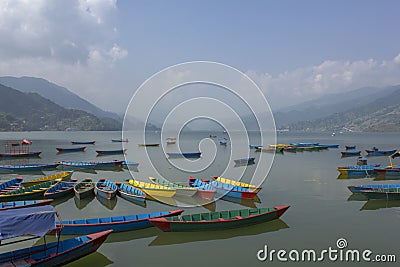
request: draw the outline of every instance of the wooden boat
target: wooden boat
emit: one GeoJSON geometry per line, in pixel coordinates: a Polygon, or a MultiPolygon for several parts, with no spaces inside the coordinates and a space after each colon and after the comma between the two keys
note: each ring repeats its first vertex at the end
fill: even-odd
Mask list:
{"type": "Polygon", "coordinates": [[[342,151],[341,154],[342,157],[348,157],[355,156],[359,156],[361,155],[361,151],[357,150],[359,151],[342,151]]]}
{"type": "Polygon", "coordinates": [[[94,191],[97,196],[107,199],[114,199],[117,193],[117,186],[112,182],[111,181],[104,178],[102,178],[96,183],[94,191]]]}
{"type": "Polygon", "coordinates": [[[400,200],[400,187],[396,187],[392,188],[373,188],[366,190],[361,190],[361,192],[360,193],[365,196],[369,199],[376,199],[395,200],[400,200]]]}
{"type": "Polygon", "coordinates": [[[72,171],[66,171],[68,172],[63,172],[48,176],[46,176],[39,178],[33,179],[22,183],[24,187],[27,187],[38,184],[48,181],[52,181],[56,180],[61,181],[66,181],[70,179],[73,173],[72,171]]]}
{"type": "Polygon", "coordinates": [[[56,222],[58,227],[56,228],[61,229],[61,234],[68,235],[87,234],[100,231],[107,230],[113,230],[113,232],[119,232],[136,230],[151,227],[152,225],[149,221],[150,218],[156,218],[174,216],[180,215],[184,210],[175,210],[171,211],[154,212],[143,214],[137,214],[122,216],[118,216],[99,218],[82,219],[74,220],[65,220],[60,223],[56,222]]]}
{"type": "Polygon", "coordinates": [[[380,156],[391,155],[395,153],[397,151],[395,150],[380,150],[376,148],[375,148],[371,150],[364,150],[366,151],[368,155],[366,156],[380,156]]]}
{"type": "Polygon", "coordinates": [[[96,165],[95,163],[91,162],[72,161],[61,161],[59,162],[58,162],[61,169],[71,169],[75,170],[80,169],[94,169],[96,165]]]}
{"type": "Polygon", "coordinates": [[[23,187],[22,186],[23,178],[19,177],[17,178],[15,178],[9,181],[4,182],[1,184],[0,185],[0,194],[5,194],[5,193],[14,191],[19,189],[23,187]]]}
{"type": "Polygon", "coordinates": [[[98,154],[98,156],[107,155],[123,154],[125,153],[127,149],[119,149],[117,150],[96,150],[96,151],[98,154]]]}
{"type": "Polygon", "coordinates": [[[237,165],[244,164],[254,164],[255,158],[253,157],[249,157],[251,158],[246,158],[238,159],[234,160],[235,164],[239,164],[237,165]]]}
{"type": "Polygon", "coordinates": [[[208,200],[213,200],[216,193],[216,191],[210,184],[206,183],[202,183],[200,184],[196,183],[196,178],[195,178],[191,176],[189,178],[189,183],[188,183],[190,187],[194,187],[197,188],[197,195],[201,198],[208,200]]]}
{"type": "Polygon", "coordinates": [[[82,147],[66,148],[62,148],[58,147],[56,148],[59,153],[63,153],[78,152],[82,152],[87,148],[84,146],[82,147]]]}
{"type": "Polygon", "coordinates": [[[116,185],[118,189],[118,194],[123,198],[129,201],[136,202],[145,202],[146,196],[146,194],[141,190],[135,187],[125,184],[126,183],[117,182],[116,185]]]}
{"type": "Polygon", "coordinates": [[[201,231],[219,230],[231,228],[235,228],[257,224],[274,220],[280,218],[283,213],[285,213],[289,206],[276,206],[271,208],[259,208],[235,210],[231,210],[215,212],[174,216],[166,218],[155,218],[149,219],[150,223],[157,227],[163,231],[170,232],[201,231]]]}
{"type": "Polygon", "coordinates": [[[375,172],[374,168],[375,168],[380,165],[378,164],[367,164],[369,165],[365,165],[345,166],[341,166],[337,167],[337,169],[342,175],[353,176],[361,176],[365,175],[366,176],[375,174],[375,172]]]}
{"type": "Polygon", "coordinates": [[[128,139],[112,139],[112,142],[128,142],[128,139]]]}
{"type": "Polygon", "coordinates": [[[377,175],[387,177],[400,177],[400,167],[394,167],[390,165],[390,166],[375,167],[374,170],[375,171],[377,175]]]}
{"type": "Polygon", "coordinates": [[[296,149],[299,147],[295,146],[292,146],[291,145],[283,147],[283,151],[286,152],[291,152],[295,153],[299,150],[296,149]]]}
{"type": "MultiPolygon", "coordinates": [[[[265,148],[258,148],[254,151],[256,152],[273,153],[283,153],[284,149],[284,147],[269,147],[265,148]]],[[[245,162],[246,161],[242,162],[245,163],[245,162]]]]}
{"type": "Polygon", "coordinates": [[[0,195],[0,202],[10,201],[27,200],[42,198],[45,191],[59,182],[58,180],[53,180],[45,182],[13,191],[0,195]]]}
{"type": "Polygon", "coordinates": [[[11,153],[0,153],[0,158],[4,159],[11,158],[22,158],[35,157],[39,157],[41,153],[41,151],[39,152],[29,152],[11,153]]]}
{"type": "Polygon", "coordinates": [[[91,162],[89,163],[94,163],[96,169],[101,168],[115,168],[122,167],[123,160],[114,160],[110,161],[96,162],[91,162]]]}
{"type": "Polygon", "coordinates": [[[171,158],[200,158],[201,156],[201,152],[184,152],[182,153],[167,153],[168,157],[171,158]]]}
{"type": "Polygon", "coordinates": [[[0,171],[16,172],[21,171],[34,171],[51,170],[57,168],[57,166],[60,164],[56,163],[53,163],[55,164],[33,164],[13,165],[0,165],[0,171]]]}
{"type": "Polygon", "coordinates": [[[238,186],[250,189],[251,190],[255,191],[258,193],[261,189],[261,187],[246,183],[238,181],[231,180],[229,179],[216,176],[211,176],[212,179],[219,182],[235,186],[238,186]]]}
{"type": "Polygon", "coordinates": [[[253,199],[257,194],[257,192],[253,191],[250,190],[250,189],[238,186],[234,186],[229,184],[222,183],[217,181],[212,181],[196,179],[192,178],[189,178],[189,185],[193,187],[203,186],[207,184],[211,185],[221,197],[226,196],[238,198],[253,199]]]}
{"type": "Polygon", "coordinates": [[[121,166],[123,167],[121,168],[129,168],[127,167],[137,168],[139,164],[140,163],[129,161],[123,161],[121,166]]]}
{"type": "Polygon", "coordinates": [[[150,143],[146,144],[138,144],[139,147],[157,147],[161,144],[157,143],[150,143]]]}
{"type": "Polygon", "coordinates": [[[0,210],[16,209],[20,208],[24,208],[36,206],[40,206],[49,205],[52,203],[53,199],[47,199],[43,200],[32,200],[18,201],[4,202],[0,202],[0,210]]]}
{"type": "Polygon", "coordinates": [[[353,193],[361,193],[361,191],[373,189],[381,190],[398,189],[400,188],[400,184],[372,184],[368,185],[352,186],[348,186],[348,189],[353,193]]]}
{"type": "Polygon", "coordinates": [[[151,183],[148,183],[131,179],[130,178],[129,183],[130,184],[141,189],[145,193],[147,198],[152,200],[157,197],[172,197],[176,194],[176,190],[172,188],[155,184],[151,183]]]}
{"type": "Polygon", "coordinates": [[[351,150],[356,149],[356,145],[351,145],[349,146],[345,146],[346,151],[347,150],[351,150]]]}
{"type": "Polygon", "coordinates": [[[197,192],[197,188],[191,187],[186,186],[181,184],[170,182],[166,180],[154,178],[155,177],[149,177],[150,181],[156,184],[164,186],[175,189],[176,191],[176,196],[181,196],[190,197],[194,196],[197,192]]]}
{"type": "Polygon", "coordinates": [[[319,144],[317,145],[321,147],[335,148],[339,148],[339,144],[319,144]]]}
{"type": "Polygon", "coordinates": [[[94,187],[93,179],[89,178],[86,178],[80,182],[76,184],[75,183],[74,190],[75,196],[79,199],[83,199],[94,195],[94,191],[95,185],[94,187]]]}
{"type": "Polygon", "coordinates": [[[295,145],[299,147],[311,147],[319,145],[319,143],[303,142],[299,142],[301,143],[296,143],[291,145],[295,145]]]}
{"type": "MultiPolygon", "coordinates": [[[[46,243],[39,245],[7,252],[0,254],[0,266],[63,266],[68,263],[93,252],[103,243],[112,230],[74,238],[50,243],[46,243]]],[[[6,245],[28,240],[33,238],[21,238],[24,236],[34,236],[38,237],[43,236],[48,232],[56,229],[56,224],[55,219],[57,214],[53,206],[47,205],[14,210],[6,210],[0,211],[1,222],[0,223],[0,229],[2,229],[2,234],[0,240],[19,238],[13,242],[6,243],[6,245]]]]}
{"type": "Polygon", "coordinates": [[[44,197],[50,199],[54,199],[63,197],[73,193],[74,187],[76,185],[77,181],[77,179],[71,179],[68,181],[64,181],[60,182],[55,185],[51,187],[44,193],[44,197]]]}
{"type": "Polygon", "coordinates": [[[95,141],[71,141],[72,144],[77,145],[94,145],[95,143],[95,141]]]}

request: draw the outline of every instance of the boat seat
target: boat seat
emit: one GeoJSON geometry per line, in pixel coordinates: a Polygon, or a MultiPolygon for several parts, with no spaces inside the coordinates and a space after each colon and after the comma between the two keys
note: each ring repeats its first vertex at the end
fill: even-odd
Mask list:
{"type": "Polygon", "coordinates": [[[233,218],[240,215],[240,211],[238,210],[231,210],[233,211],[229,211],[229,214],[231,218],[233,218]]]}
{"type": "Polygon", "coordinates": [[[128,216],[123,216],[126,218],[124,219],[128,221],[133,220],[137,220],[137,216],[135,215],[130,215],[128,216]]]}
{"type": "Polygon", "coordinates": [[[211,214],[211,218],[212,220],[216,220],[219,219],[221,214],[219,213],[221,212],[212,212],[211,214]]]}
{"type": "Polygon", "coordinates": [[[93,219],[88,219],[85,221],[89,224],[95,224],[99,223],[99,219],[97,218],[91,218],[93,219]]]}
{"type": "Polygon", "coordinates": [[[124,217],[122,216],[115,216],[117,217],[113,217],[111,218],[112,222],[120,222],[124,221],[124,217]]]}
{"type": "Polygon", "coordinates": [[[109,217],[105,217],[107,218],[99,218],[100,223],[107,223],[111,222],[111,218],[109,217]]]}
{"type": "Polygon", "coordinates": [[[244,210],[240,210],[240,216],[244,217],[248,217],[250,214],[249,215],[249,210],[247,209],[242,209],[244,210]]]}
{"type": "Polygon", "coordinates": [[[202,213],[201,216],[202,219],[205,220],[211,220],[211,218],[210,213],[202,213]]]}
{"type": "Polygon", "coordinates": [[[220,214],[221,214],[221,218],[226,219],[226,220],[230,219],[229,215],[229,211],[221,211],[220,214]]]}
{"type": "Polygon", "coordinates": [[[86,220],[76,220],[72,221],[73,223],[74,224],[86,224],[86,220]]]}
{"type": "Polygon", "coordinates": [[[138,214],[137,217],[138,220],[147,219],[149,218],[149,215],[147,214],[138,214]]]}

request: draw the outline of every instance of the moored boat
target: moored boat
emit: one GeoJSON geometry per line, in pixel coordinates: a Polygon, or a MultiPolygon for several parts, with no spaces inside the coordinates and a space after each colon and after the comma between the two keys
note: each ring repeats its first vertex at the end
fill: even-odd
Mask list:
{"type": "Polygon", "coordinates": [[[94,145],[95,143],[95,141],[71,141],[72,144],[77,145],[83,145],[87,144],[94,145]]]}
{"type": "Polygon", "coordinates": [[[102,178],[96,183],[94,191],[96,195],[102,198],[109,199],[114,199],[117,193],[117,186],[112,182],[111,181],[104,178],[102,178]]]}
{"type": "Polygon", "coordinates": [[[361,155],[361,151],[357,150],[359,151],[342,151],[341,154],[342,157],[348,157],[355,156],[359,156],[361,155]]]}
{"type": "Polygon", "coordinates": [[[60,153],[64,153],[77,152],[81,152],[85,151],[86,147],[84,146],[82,147],[66,148],[57,147],[56,150],[60,153]]]}
{"type": "Polygon", "coordinates": [[[0,184],[0,194],[4,194],[8,192],[14,191],[19,189],[22,188],[23,177],[22,179],[20,176],[9,181],[4,182],[0,184]]]}
{"type": "Polygon", "coordinates": [[[23,188],[3,194],[0,195],[0,200],[1,202],[8,201],[31,200],[41,198],[42,198],[45,191],[59,182],[59,180],[52,180],[46,182],[23,188]]]}
{"type": "Polygon", "coordinates": [[[229,179],[221,177],[215,176],[211,176],[212,179],[219,182],[224,183],[235,186],[241,186],[239,187],[249,188],[249,189],[257,192],[258,193],[261,189],[261,187],[246,183],[229,179]]]}
{"type": "Polygon", "coordinates": [[[400,184],[371,184],[369,185],[350,186],[348,186],[348,189],[353,193],[361,193],[361,191],[366,190],[374,189],[381,190],[398,189],[400,188],[400,184]]]}
{"type": "Polygon", "coordinates": [[[201,152],[183,152],[181,153],[165,153],[167,154],[169,158],[200,158],[201,156],[201,152]]]}
{"type": "Polygon", "coordinates": [[[396,200],[400,200],[400,187],[396,187],[392,188],[372,188],[365,190],[361,190],[361,192],[360,193],[365,196],[369,199],[377,199],[396,200]]]}
{"type": "Polygon", "coordinates": [[[88,169],[94,169],[96,165],[95,163],[90,162],[72,161],[61,161],[59,162],[58,162],[61,169],[66,170],[71,170],[88,169]]]}
{"type": "Polygon", "coordinates": [[[188,184],[190,187],[194,187],[197,188],[197,195],[201,198],[208,200],[213,200],[216,193],[216,191],[210,184],[206,183],[200,183],[201,181],[191,176],[190,175],[188,184]]]}
{"type": "Polygon", "coordinates": [[[127,149],[119,149],[117,150],[96,150],[96,151],[98,155],[99,156],[108,155],[123,154],[125,153],[127,149]]]}
{"type": "Polygon", "coordinates": [[[100,231],[107,230],[113,230],[113,232],[119,232],[136,230],[151,227],[152,225],[149,221],[150,218],[156,218],[180,215],[184,210],[175,210],[169,211],[155,212],[143,214],[137,214],[122,216],[118,216],[99,218],[82,219],[72,220],[65,220],[60,223],[57,222],[57,228],[61,229],[61,234],[68,235],[87,234],[100,231]]]}
{"type": "Polygon", "coordinates": [[[235,210],[219,211],[218,212],[202,213],[186,215],[174,216],[166,218],[160,218],[148,219],[152,224],[163,231],[170,232],[201,231],[217,230],[242,227],[267,222],[280,218],[283,213],[285,213],[289,206],[277,206],[270,208],[259,208],[235,210]]]}
{"type": "Polygon", "coordinates": [[[16,201],[4,202],[0,202],[0,210],[16,209],[20,208],[24,208],[36,206],[40,206],[49,205],[52,203],[53,199],[47,199],[43,200],[28,200],[16,201]]]}
{"type": "Polygon", "coordinates": [[[375,167],[374,170],[379,176],[388,177],[400,177],[400,167],[386,166],[383,166],[379,167],[375,167]]]}
{"type": "Polygon", "coordinates": [[[157,198],[158,197],[172,197],[176,194],[176,190],[172,188],[169,187],[156,184],[144,182],[133,179],[129,179],[129,184],[139,188],[146,193],[146,197],[149,199],[153,200],[157,198]]]}
{"type": "Polygon", "coordinates": [[[57,168],[57,166],[60,164],[56,163],[53,163],[55,164],[33,164],[13,165],[0,165],[0,171],[18,172],[29,171],[34,171],[51,170],[57,168]]]}
{"type": "Polygon", "coordinates": [[[41,153],[41,151],[37,152],[29,152],[11,153],[0,153],[0,157],[1,159],[12,158],[26,158],[35,157],[39,157],[41,153]]]}
{"type": "Polygon", "coordinates": [[[339,148],[339,144],[318,144],[318,146],[321,146],[331,148],[339,148]]]}
{"type": "Polygon", "coordinates": [[[161,144],[157,143],[148,143],[144,144],[138,144],[139,147],[157,147],[161,144]]]}
{"type": "Polygon", "coordinates": [[[395,148],[394,150],[379,150],[379,149],[375,147],[371,150],[364,150],[366,151],[368,156],[380,156],[391,155],[395,153],[396,152],[395,148]]]}
{"type": "Polygon", "coordinates": [[[175,189],[176,191],[176,196],[182,196],[191,197],[197,193],[197,189],[193,187],[189,187],[182,184],[175,183],[165,180],[152,177],[149,177],[149,178],[152,183],[164,186],[175,189]]]}
{"type": "Polygon", "coordinates": [[[380,165],[378,164],[367,164],[369,165],[365,165],[345,166],[341,166],[337,167],[337,169],[342,175],[353,176],[374,175],[375,173],[374,167],[375,168],[380,165]]]}
{"type": "Polygon", "coordinates": [[[123,198],[129,201],[136,202],[145,202],[146,196],[146,194],[141,190],[135,187],[125,184],[126,183],[117,182],[116,185],[118,189],[118,194],[123,198]]]}
{"type": "Polygon", "coordinates": [[[44,193],[44,197],[50,199],[54,199],[63,197],[73,193],[74,186],[76,185],[77,181],[78,180],[73,178],[68,181],[62,181],[51,187],[47,190],[44,193]]]}
{"type": "Polygon", "coordinates": [[[22,183],[24,187],[27,187],[38,184],[48,181],[53,181],[55,180],[62,181],[60,180],[65,181],[70,179],[73,173],[72,171],[66,171],[68,172],[63,172],[55,174],[49,176],[39,177],[41,178],[32,179],[28,181],[22,183]]]}
{"type": "Polygon", "coordinates": [[[94,195],[94,190],[95,186],[92,178],[85,178],[85,179],[78,183],[74,186],[74,190],[75,196],[79,199],[83,199],[94,195]]]}
{"type": "Polygon", "coordinates": [[[112,139],[112,142],[128,142],[128,139],[112,139]]]}
{"type": "Polygon", "coordinates": [[[347,150],[351,150],[356,149],[356,145],[349,145],[347,146],[346,144],[345,149],[347,150]]]}

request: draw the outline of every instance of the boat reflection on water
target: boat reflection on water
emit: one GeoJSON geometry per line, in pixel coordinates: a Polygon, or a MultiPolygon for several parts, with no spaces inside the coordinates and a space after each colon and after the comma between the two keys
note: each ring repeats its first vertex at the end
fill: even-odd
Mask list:
{"type": "Polygon", "coordinates": [[[95,197],[94,193],[93,195],[92,193],[91,195],[82,199],[78,198],[79,197],[74,197],[75,206],[80,210],[84,209],[95,197]]]}
{"type": "Polygon", "coordinates": [[[107,266],[108,266],[114,263],[113,261],[112,261],[104,255],[99,252],[95,252],[93,253],[88,255],[65,266],[72,267],[92,266],[100,267],[107,266]]]}
{"type": "Polygon", "coordinates": [[[376,176],[374,179],[374,181],[378,181],[391,180],[400,180],[400,176],[386,176],[378,175],[380,176],[376,176]]]}
{"type": "Polygon", "coordinates": [[[348,201],[367,201],[368,199],[365,195],[358,193],[353,193],[352,196],[351,194],[347,200],[348,201]]]}
{"type": "Polygon", "coordinates": [[[254,208],[258,208],[257,207],[255,203],[261,203],[260,199],[256,196],[252,199],[248,199],[231,197],[226,195],[221,198],[221,199],[225,201],[236,203],[246,207],[254,208]]]}
{"type": "Polygon", "coordinates": [[[250,161],[248,162],[244,162],[234,163],[234,167],[241,167],[250,165],[254,165],[255,163],[254,161],[250,161]]]}
{"type": "Polygon", "coordinates": [[[395,200],[377,199],[372,199],[374,200],[369,200],[362,206],[360,210],[375,210],[387,208],[395,208],[400,207],[400,200],[395,200]]]}
{"type": "Polygon", "coordinates": [[[146,208],[147,206],[146,201],[141,201],[133,199],[125,199],[119,196],[120,200],[118,201],[126,201],[130,203],[132,203],[139,206],[146,208]]]}
{"type": "Polygon", "coordinates": [[[138,230],[123,232],[111,233],[113,234],[109,235],[105,242],[105,243],[109,243],[128,242],[134,240],[153,237],[157,236],[160,232],[159,228],[154,227],[151,227],[147,228],[138,230]]]}
{"type": "Polygon", "coordinates": [[[227,239],[236,237],[257,235],[270,232],[273,232],[290,227],[280,219],[272,221],[263,223],[255,225],[238,228],[216,231],[208,231],[192,232],[189,234],[186,232],[162,232],[160,229],[158,235],[148,246],[159,246],[177,244],[181,244],[200,241],[216,240],[227,239]]]}
{"type": "Polygon", "coordinates": [[[178,205],[178,206],[183,207],[194,207],[201,206],[212,212],[214,212],[216,209],[216,204],[214,200],[207,200],[200,197],[196,195],[192,197],[178,196],[176,195],[173,197],[178,205]]]}
{"type": "Polygon", "coordinates": [[[56,207],[56,206],[68,201],[69,200],[73,197],[73,194],[69,194],[69,195],[59,198],[54,199],[52,203],[52,206],[56,207]]]}
{"type": "Polygon", "coordinates": [[[337,178],[339,180],[345,180],[358,179],[371,178],[371,176],[365,175],[358,175],[360,176],[354,175],[349,175],[351,176],[344,174],[339,174],[337,178]]]}
{"type": "Polygon", "coordinates": [[[102,197],[96,196],[97,200],[104,206],[108,209],[113,210],[115,207],[117,203],[117,197],[116,197],[112,199],[106,199],[102,197]]]}
{"type": "Polygon", "coordinates": [[[176,201],[173,197],[168,197],[156,196],[152,196],[148,195],[145,197],[149,198],[145,201],[149,200],[150,201],[154,201],[162,203],[170,206],[174,206],[174,207],[178,206],[177,202],[176,201]]]}

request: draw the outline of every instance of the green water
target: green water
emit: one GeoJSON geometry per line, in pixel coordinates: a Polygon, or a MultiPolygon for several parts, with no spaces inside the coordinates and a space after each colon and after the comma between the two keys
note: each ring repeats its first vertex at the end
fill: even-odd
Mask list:
{"type": "MultiPolygon", "coordinates": [[[[323,150],[318,152],[304,152],[277,154],[267,178],[262,185],[263,189],[258,194],[260,200],[237,203],[220,200],[205,207],[184,208],[187,213],[205,212],[211,210],[239,209],[245,207],[268,207],[276,205],[291,205],[290,209],[279,220],[254,226],[230,230],[193,233],[165,233],[155,228],[112,234],[97,252],[71,263],[67,266],[132,266],[136,265],[153,266],[258,266],[275,265],[279,262],[259,262],[255,254],[266,245],[274,250],[309,249],[321,250],[336,246],[337,238],[346,238],[349,249],[370,249],[373,253],[394,254],[400,257],[398,242],[400,201],[365,201],[351,195],[347,188],[348,185],[376,183],[397,183],[397,180],[376,181],[372,178],[346,179],[338,179],[339,173],[335,168],[340,165],[354,165],[356,158],[340,158],[340,151],[344,151],[344,145],[356,145],[359,150],[369,149],[376,146],[382,149],[400,148],[400,133],[350,133],[338,134],[333,137],[328,134],[311,134],[279,133],[278,143],[303,142],[340,143],[340,149],[323,150]]],[[[42,151],[41,159],[31,159],[28,163],[47,163],[60,160],[101,161],[124,158],[119,155],[115,156],[97,157],[95,150],[117,149],[121,148],[121,143],[112,143],[111,139],[121,138],[119,132],[28,132],[26,133],[0,133],[0,141],[26,138],[33,141],[31,151],[42,151]],[[57,154],[56,147],[72,147],[69,141],[88,141],[96,139],[96,145],[87,145],[86,152],[63,154],[57,154]]],[[[67,199],[57,200],[54,204],[63,219],[71,219],[133,214],[176,209],[173,204],[186,203],[181,199],[175,199],[169,205],[148,200],[145,208],[119,198],[111,203],[101,203],[95,198],[79,203],[72,197],[67,199]]],[[[191,174],[196,177],[207,177],[220,174],[225,168],[233,175],[242,171],[244,167],[233,168],[233,162],[229,160],[230,146],[222,147],[216,142],[217,155],[209,168],[203,171],[191,174]]],[[[160,174],[174,181],[185,182],[189,176],[176,170],[167,161],[161,147],[146,149],[160,174]]],[[[141,163],[137,171],[132,173],[135,178],[146,181],[148,176],[157,176],[152,167],[142,163],[146,148],[139,148],[134,135],[128,145],[128,159],[141,163]]],[[[132,176],[125,170],[120,172],[108,171],[97,171],[93,173],[75,172],[73,176],[80,179],[91,177],[96,180],[103,177],[116,181],[121,181],[132,176]]],[[[184,151],[198,151],[199,141],[207,137],[209,133],[192,133],[182,136],[181,144],[184,151]]],[[[259,162],[260,153],[255,153],[253,149],[250,155],[256,157],[256,164],[248,167],[244,176],[249,177],[258,165],[266,168],[269,163],[259,162]]],[[[373,157],[368,159],[370,163],[389,164],[388,157],[373,157]]],[[[212,146],[209,141],[200,146],[204,154],[212,146]]],[[[2,160],[1,164],[16,163],[19,161],[2,160]]],[[[6,175],[0,176],[2,180],[7,180],[14,175],[6,175]]],[[[168,152],[176,150],[176,145],[167,147],[168,152]]],[[[151,141],[157,141],[157,135],[150,136],[151,141]]],[[[343,262],[332,263],[332,265],[343,266],[343,262]]],[[[257,135],[253,133],[250,139],[257,140],[257,135]]],[[[309,265],[309,263],[291,263],[295,265],[309,265]]],[[[33,175],[22,175],[34,178],[39,176],[33,175]]],[[[55,172],[44,172],[49,175],[55,172]]],[[[224,136],[221,132],[216,135],[224,136]]]]}

